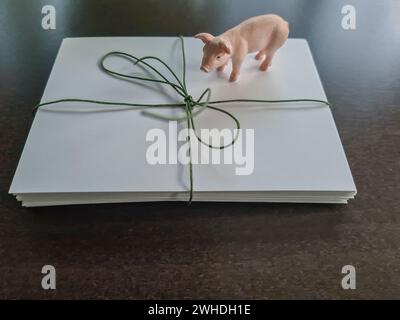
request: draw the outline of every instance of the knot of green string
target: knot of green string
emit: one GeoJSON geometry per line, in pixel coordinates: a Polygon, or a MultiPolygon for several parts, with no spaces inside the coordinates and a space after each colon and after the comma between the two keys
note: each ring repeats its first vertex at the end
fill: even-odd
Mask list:
{"type": "MultiPolygon", "coordinates": [[[[207,87],[196,100],[188,93],[186,83],[186,60],[184,42],[183,36],[179,36],[181,46],[182,60],[183,64],[182,71],[182,76],[180,79],[176,72],[165,62],[161,59],[155,56],[147,56],[139,58],[133,55],[123,52],[115,51],[105,54],[100,60],[99,66],[102,71],[111,76],[124,79],[131,79],[157,83],[170,86],[182,99],[182,103],[156,104],[130,103],[123,102],[72,98],[54,100],[37,104],[33,110],[34,115],[38,109],[46,105],[73,102],[97,104],[101,105],[122,106],[115,111],[130,109],[142,109],[143,114],[162,120],[171,121],[186,121],[187,128],[192,132],[199,142],[213,149],[224,149],[234,144],[238,137],[240,129],[240,122],[233,114],[223,109],[216,107],[217,104],[236,103],[259,103],[263,104],[280,103],[309,102],[319,103],[323,105],[332,106],[328,101],[316,99],[291,99],[277,100],[255,99],[243,99],[211,100],[211,89],[207,87]],[[203,141],[196,132],[194,117],[206,109],[210,109],[224,114],[231,118],[236,126],[236,133],[230,142],[226,144],[216,146],[203,141]],[[142,66],[150,77],[119,73],[110,69],[105,66],[105,60],[112,56],[116,56],[124,58],[136,65],[142,66]],[[169,116],[148,110],[159,108],[184,108],[184,113],[180,116],[169,116]],[[150,62],[157,62],[170,74],[169,78],[150,62]]],[[[193,197],[193,167],[191,151],[190,134],[187,137],[188,146],[189,168],[189,196],[188,203],[191,204],[193,197]]],[[[81,112],[74,109],[63,110],[63,112],[81,112]]],[[[58,111],[48,109],[45,111],[58,111]]]]}

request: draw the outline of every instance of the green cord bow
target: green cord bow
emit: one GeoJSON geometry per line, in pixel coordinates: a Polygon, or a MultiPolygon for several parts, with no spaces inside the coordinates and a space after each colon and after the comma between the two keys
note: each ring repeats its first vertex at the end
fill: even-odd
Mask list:
{"type": "MultiPolygon", "coordinates": [[[[195,116],[206,109],[211,109],[215,111],[223,113],[233,119],[237,129],[240,129],[240,122],[233,114],[220,108],[213,106],[216,104],[249,102],[250,103],[280,103],[303,102],[316,102],[331,106],[329,102],[323,100],[313,99],[297,99],[275,100],[249,99],[235,99],[211,101],[211,89],[207,88],[196,101],[188,92],[186,85],[186,62],[184,40],[182,36],[179,36],[181,44],[183,64],[183,69],[182,80],[177,75],[164,61],[157,57],[153,56],[147,56],[140,58],[134,56],[123,52],[116,51],[108,53],[101,58],[100,63],[100,69],[106,73],[113,76],[129,79],[133,79],[158,83],[168,85],[180,95],[183,99],[183,103],[163,104],[143,104],[129,103],[84,99],[62,99],[41,103],[36,105],[33,110],[34,114],[41,106],[66,102],[78,102],[107,105],[122,106],[129,108],[184,108],[186,115],[173,117],[163,115],[146,110],[142,111],[146,115],[168,121],[186,121],[188,129],[192,131],[199,142],[204,144],[210,148],[219,149],[224,149],[234,144],[238,137],[239,130],[236,130],[236,134],[229,143],[221,146],[216,146],[206,143],[197,135],[194,120],[195,116]],[[149,78],[141,76],[133,76],[116,72],[105,67],[104,62],[109,56],[119,56],[131,61],[136,65],[140,64],[160,77],[161,78],[149,78]],[[170,81],[163,74],[147,61],[156,61],[162,64],[165,68],[177,82],[170,81]]],[[[193,198],[193,167],[191,155],[190,138],[188,134],[187,141],[189,144],[188,150],[189,160],[189,173],[190,179],[189,198],[188,203],[190,204],[193,198]]],[[[73,112],[75,110],[67,110],[73,112]]]]}

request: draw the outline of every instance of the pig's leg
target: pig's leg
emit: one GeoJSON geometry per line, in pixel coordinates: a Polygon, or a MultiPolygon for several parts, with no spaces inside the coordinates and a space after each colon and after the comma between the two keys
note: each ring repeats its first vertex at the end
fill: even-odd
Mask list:
{"type": "Polygon", "coordinates": [[[229,81],[233,82],[237,80],[239,76],[241,66],[244,60],[245,55],[238,57],[237,58],[232,60],[232,71],[230,75],[229,81]]]}
{"type": "Polygon", "coordinates": [[[260,65],[259,69],[262,71],[266,71],[271,64],[272,62],[273,57],[275,53],[276,52],[269,52],[265,57],[261,64],[260,65]]]}
{"type": "Polygon", "coordinates": [[[261,50],[256,54],[255,59],[258,60],[262,60],[262,58],[264,58],[266,54],[266,51],[267,50],[263,49],[261,50]]]}
{"type": "Polygon", "coordinates": [[[266,56],[260,65],[260,70],[262,71],[266,71],[271,64],[275,53],[285,42],[287,40],[289,29],[286,27],[272,34],[269,40],[269,42],[265,48],[266,54],[267,52],[266,56]]]}
{"type": "Polygon", "coordinates": [[[240,73],[241,66],[247,54],[247,46],[242,45],[237,51],[233,57],[232,58],[232,71],[230,75],[229,81],[233,82],[237,80],[240,73]]]}
{"type": "Polygon", "coordinates": [[[217,68],[217,71],[222,72],[225,68],[227,65],[227,63],[217,68]]]}

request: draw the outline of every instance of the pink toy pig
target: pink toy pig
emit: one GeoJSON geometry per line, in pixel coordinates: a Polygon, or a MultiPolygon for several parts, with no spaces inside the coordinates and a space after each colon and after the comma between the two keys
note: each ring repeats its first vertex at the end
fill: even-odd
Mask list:
{"type": "Polygon", "coordinates": [[[289,31],[288,23],[282,17],[272,14],[257,16],[244,21],[238,25],[215,37],[208,33],[200,33],[194,36],[204,42],[202,65],[200,69],[206,72],[209,72],[216,68],[219,71],[223,71],[230,58],[232,59],[232,70],[229,81],[236,81],[239,75],[241,66],[247,54],[258,51],[255,57],[256,60],[262,60],[259,69],[265,72],[270,65],[276,51],[284,44],[288,37],[289,31]]]}

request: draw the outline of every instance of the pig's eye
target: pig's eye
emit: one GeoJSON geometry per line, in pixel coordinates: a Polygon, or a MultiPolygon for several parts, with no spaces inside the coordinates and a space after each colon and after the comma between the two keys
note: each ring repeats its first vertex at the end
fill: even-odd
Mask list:
{"type": "Polygon", "coordinates": [[[217,56],[216,58],[218,61],[221,57],[222,56],[217,56]]]}

